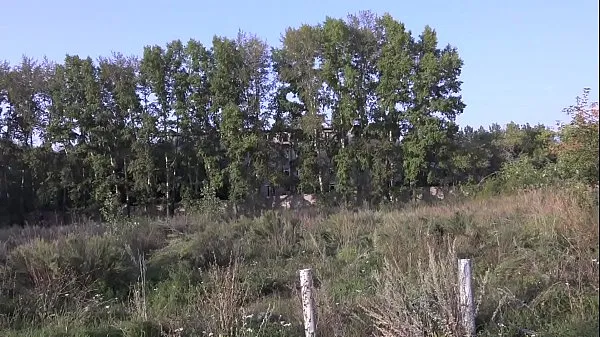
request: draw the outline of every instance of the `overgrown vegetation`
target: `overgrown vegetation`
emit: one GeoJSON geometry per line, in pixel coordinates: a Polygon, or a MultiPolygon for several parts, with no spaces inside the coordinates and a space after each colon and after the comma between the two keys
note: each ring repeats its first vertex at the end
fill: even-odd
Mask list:
{"type": "Polygon", "coordinates": [[[126,222],[116,229],[94,223],[48,228],[33,227],[4,229],[1,233],[0,324],[2,336],[206,336],[303,336],[297,270],[311,266],[316,272],[319,335],[324,336],[366,336],[374,333],[382,336],[461,335],[457,320],[455,267],[457,257],[473,258],[479,334],[483,336],[512,336],[521,329],[529,329],[541,336],[592,336],[598,333],[598,215],[597,191],[567,187],[530,190],[437,205],[416,205],[397,210],[375,211],[340,211],[330,215],[280,212],[268,212],[259,217],[217,222],[201,215],[173,218],[168,221],[126,222]]]}
{"type": "Polygon", "coordinates": [[[166,48],[146,47],[140,60],[118,56],[97,62],[68,55],[63,64],[38,64],[26,58],[20,66],[0,65],[0,332],[2,336],[172,337],[195,336],[303,336],[297,270],[308,267],[315,269],[319,336],[461,336],[456,298],[456,259],[464,256],[474,260],[478,335],[593,336],[599,332],[598,104],[588,102],[589,88],[567,112],[572,122],[553,131],[543,126],[495,125],[487,129],[458,128],[454,121],[464,107],[459,95],[461,60],[453,47],[438,49],[435,33],[429,26],[416,38],[393,18],[362,13],[345,21],[328,18],[323,24],[287,30],[281,47],[272,51],[258,38],[242,34],[235,40],[216,37],[210,50],[195,41],[169,43],[166,48]],[[258,209],[258,215],[237,208],[255,196],[263,183],[319,194],[319,206],[297,211],[258,209]],[[429,185],[454,185],[461,193],[436,204],[405,202],[399,197],[429,185]],[[279,143],[266,140],[286,134],[301,155],[295,159],[279,143]],[[159,204],[168,217],[130,215],[130,207],[146,208],[144,214],[159,204]],[[331,110],[332,138],[321,137],[324,110],[331,110]],[[187,210],[184,214],[172,214],[177,203],[187,210]]]}

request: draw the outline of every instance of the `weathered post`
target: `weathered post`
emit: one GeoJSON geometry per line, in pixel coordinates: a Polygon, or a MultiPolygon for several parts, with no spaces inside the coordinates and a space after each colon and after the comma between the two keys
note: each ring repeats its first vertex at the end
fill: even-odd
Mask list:
{"type": "Polygon", "coordinates": [[[459,300],[461,319],[462,325],[466,335],[471,337],[476,335],[474,304],[472,290],[472,264],[470,259],[459,259],[458,262],[459,290],[459,300]]]}
{"type": "Polygon", "coordinates": [[[313,284],[312,269],[303,269],[299,271],[300,275],[301,296],[302,300],[305,335],[307,337],[316,337],[315,309],[315,304],[313,296],[313,284]]]}

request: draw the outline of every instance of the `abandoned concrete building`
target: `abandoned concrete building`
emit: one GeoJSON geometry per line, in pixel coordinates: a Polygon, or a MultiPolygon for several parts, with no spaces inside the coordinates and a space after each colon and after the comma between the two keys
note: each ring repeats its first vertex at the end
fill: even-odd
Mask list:
{"type": "MultiPolygon", "coordinates": [[[[286,195],[302,193],[298,186],[299,172],[297,165],[294,165],[301,155],[296,147],[296,143],[293,141],[291,132],[283,132],[277,136],[271,138],[270,141],[278,145],[283,155],[277,159],[279,161],[275,167],[279,167],[283,170],[284,177],[290,177],[280,186],[273,186],[273,184],[265,183],[261,186],[260,192],[262,196],[269,198],[278,195],[286,195]]],[[[352,126],[345,137],[338,140],[335,130],[330,125],[324,125],[321,131],[318,135],[318,139],[325,141],[341,141],[345,144],[351,142],[357,131],[360,127],[360,121],[354,121],[352,126]]],[[[335,177],[334,164],[332,158],[324,158],[322,159],[329,162],[329,172],[321,177],[315,177],[315,179],[322,179],[323,189],[326,192],[334,190],[336,185],[335,177]]]]}

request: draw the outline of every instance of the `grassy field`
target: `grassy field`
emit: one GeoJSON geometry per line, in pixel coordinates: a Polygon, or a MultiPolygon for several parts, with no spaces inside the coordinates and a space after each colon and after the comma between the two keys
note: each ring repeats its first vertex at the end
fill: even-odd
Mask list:
{"type": "Polygon", "coordinates": [[[541,336],[598,336],[599,225],[597,192],[554,188],[434,205],[407,206],[401,209],[327,213],[268,212],[259,217],[225,221],[210,213],[178,217],[168,221],[139,220],[110,225],[89,223],[55,228],[13,228],[0,230],[0,336],[303,336],[297,270],[308,267],[315,269],[319,336],[441,336],[462,334],[457,323],[456,288],[456,258],[473,258],[478,332],[480,336],[517,336],[527,329],[541,336]]]}

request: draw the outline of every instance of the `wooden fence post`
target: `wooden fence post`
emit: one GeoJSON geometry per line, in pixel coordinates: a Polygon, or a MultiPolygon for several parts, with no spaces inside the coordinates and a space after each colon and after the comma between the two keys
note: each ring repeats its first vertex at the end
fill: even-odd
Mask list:
{"type": "Polygon", "coordinates": [[[300,275],[300,280],[301,292],[303,311],[305,334],[306,337],[316,337],[315,308],[315,304],[313,296],[313,278],[311,269],[303,269],[299,271],[300,275]]]}
{"type": "Polygon", "coordinates": [[[471,280],[472,280],[472,263],[470,259],[459,259],[458,262],[459,288],[459,300],[461,319],[462,325],[467,336],[476,336],[476,331],[475,318],[474,305],[471,280]]]}

